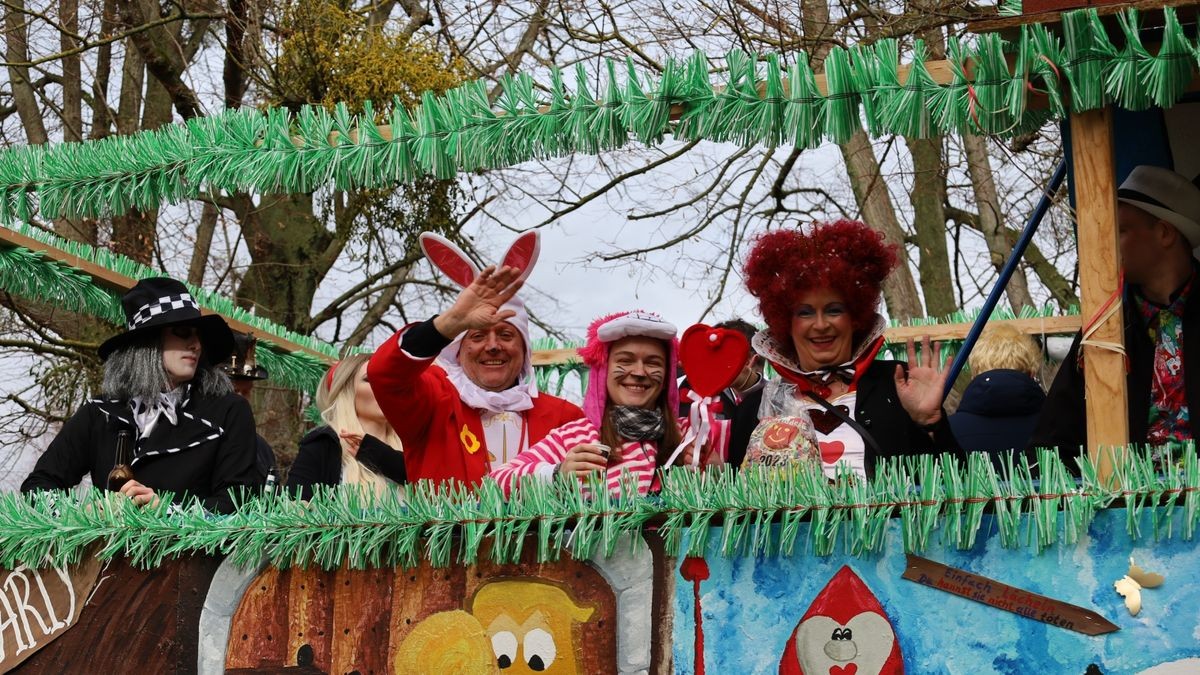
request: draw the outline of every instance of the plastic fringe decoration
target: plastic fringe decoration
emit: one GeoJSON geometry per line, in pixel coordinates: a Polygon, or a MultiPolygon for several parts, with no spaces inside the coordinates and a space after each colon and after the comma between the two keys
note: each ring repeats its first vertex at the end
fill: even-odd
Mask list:
{"type": "Polygon", "coordinates": [[[1116,453],[1115,472],[1120,488],[1096,480],[1095,466],[1084,457],[1082,481],[1072,479],[1056,450],[1039,450],[1034,461],[1009,456],[999,473],[986,453],[974,454],[964,462],[948,455],[895,458],[878,463],[874,479],[861,481],[845,475],[831,483],[817,467],[755,468],[736,473],[727,467],[703,472],[682,468],[666,471],[660,495],[637,497],[636,483],[626,475],[622,492],[612,496],[596,476],[585,486],[564,477],[553,483],[528,476],[508,500],[491,481],[472,492],[463,487],[419,483],[377,496],[349,486],[318,490],[308,505],[282,491],[246,499],[234,515],[213,517],[195,501],[176,508],[165,502],[154,508],[136,508],[126,498],[97,491],[0,495],[0,566],[70,564],[99,542],[101,559],[127,555],[136,566],[151,567],[167,558],[194,553],[228,555],[240,565],[264,560],[278,567],[318,565],[323,568],[471,564],[485,548],[498,563],[519,562],[529,546],[538,562],[612,554],[620,542],[652,523],[664,539],[668,555],[705,555],[714,534],[724,556],[873,555],[883,550],[890,521],[898,518],[904,551],[921,552],[937,545],[968,549],[976,545],[985,513],[991,511],[1000,545],[1037,550],[1077,543],[1086,533],[1098,511],[1123,498],[1130,535],[1136,539],[1195,536],[1200,472],[1194,446],[1187,446],[1178,462],[1169,454],[1159,462],[1148,448],[1127,448],[1116,453]],[[1140,530],[1148,511],[1152,532],[1140,530]]]}
{"type": "Polygon", "coordinates": [[[36,252],[19,246],[0,247],[0,288],[12,294],[78,313],[90,315],[115,324],[124,324],[124,315],[119,300],[115,295],[93,284],[92,279],[74,268],[36,252]]]}
{"type": "MultiPolygon", "coordinates": [[[[1092,8],[1063,14],[1060,28],[1026,24],[1011,43],[995,33],[977,36],[969,46],[953,39],[948,50],[953,75],[949,84],[936,84],[924,64],[924,45],[915,41],[905,82],[900,85],[901,53],[896,40],[830,50],[823,63],[827,93],[821,94],[807,57],[801,52],[785,77],[777,54],[762,56],[736,51],[726,54],[727,81],[715,87],[705,54],[665,62],[661,74],[642,73],[630,62],[605,61],[596,81],[577,63],[572,90],[559,70],[552,69],[548,86],[538,87],[527,73],[503,77],[497,103],[490,103],[485,81],[469,82],[438,96],[426,91],[417,107],[406,109],[393,97],[382,114],[368,101],[359,115],[351,115],[346,107],[227,111],[154,130],[78,143],[13,148],[0,152],[0,223],[26,223],[37,210],[43,219],[101,217],[190,200],[205,192],[302,193],[330,185],[342,190],[383,188],[425,176],[451,178],[459,174],[577,153],[594,154],[623,147],[633,140],[646,144],[661,143],[668,133],[678,139],[729,142],[743,147],[791,145],[808,149],[824,141],[843,143],[864,126],[873,135],[937,136],[952,133],[1018,134],[1066,114],[1065,101],[1077,112],[1113,103],[1129,109],[1173,105],[1197,72],[1197,44],[1167,7],[1160,51],[1152,55],[1141,42],[1139,16],[1133,8],[1118,15],[1124,39],[1117,49],[1092,8]],[[1027,100],[1034,91],[1046,95],[1050,105],[1030,111],[1027,100]]],[[[1019,3],[1006,0],[1002,11],[1012,11],[1019,3]]]]}
{"type": "MultiPolygon", "coordinates": [[[[18,246],[0,248],[0,288],[15,294],[93,316],[117,326],[124,326],[125,319],[118,295],[98,285],[85,273],[44,255],[18,246]]],[[[253,315],[227,298],[202,288],[188,285],[191,294],[201,306],[250,325],[265,334],[263,344],[268,347],[257,352],[258,358],[270,374],[272,383],[312,393],[330,363],[338,358],[337,348],[310,336],[301,335],[264,318],[253,315]],[[327,356],[327,360],[307,353],[286,351],[271,342],[271,335],[301,345],[327,356]]],[[[11,229],[45,244],[135,280],[162,275],[161,271],[151,268],[104,248],[68,240],[27,225],[19,225],[11,229]]]]}

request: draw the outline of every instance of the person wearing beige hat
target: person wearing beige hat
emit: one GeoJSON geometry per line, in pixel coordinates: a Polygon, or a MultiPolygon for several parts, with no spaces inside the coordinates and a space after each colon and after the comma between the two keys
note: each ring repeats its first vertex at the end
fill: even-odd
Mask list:
{"type": "MultiPolygon", "coordinates": [[[[1166,168],[1144,165],[1135,167],[1118,188],[1119,245],[1125,284],[1123,290],[1124,341],[1128,360],[1127,391],[1130,443],[1160,446],[1181,444],[1194,439],[1190,413],[1200,407],[1200,293],[1194,283],[1200,247],[1200,187],[1186,177],[1166,168]]],[[[1050,389],[1032,441],[1032,447],[1058,446],[1065,459],[1073,459],[1087,439],[1083,371],[1080,356],[1081,336],[1077,336],[1050,389]]]]}

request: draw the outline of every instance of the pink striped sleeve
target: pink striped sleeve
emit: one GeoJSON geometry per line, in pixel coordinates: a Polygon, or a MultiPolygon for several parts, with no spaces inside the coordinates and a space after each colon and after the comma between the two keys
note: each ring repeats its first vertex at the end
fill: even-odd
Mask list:
{"type": "Polygon", "coordinates": [[[569,449],[588,440],[587,429],[577,421],[555,428],[542,440],[516,456],[508,463],[492,471],[489,476],[498,482],[507,496],[519,482],[522,476],[534,474],[541,467],[552,467],[560,463],[567,453],[569,449]]]}
{"type": "Polygon", "coordinates": [[[606,481],[609,492],[615,496],[621,493],[621,478],[623,473],[631,474],[636,480],[637,492],[642,495],[646,495],[652,488],[655,476],[656,458],[658,450],[657,443],[650,443],[645,447],[636,442],[626,442],[622,447],[620,460],[611,463],[606,474],[606,481]]]}

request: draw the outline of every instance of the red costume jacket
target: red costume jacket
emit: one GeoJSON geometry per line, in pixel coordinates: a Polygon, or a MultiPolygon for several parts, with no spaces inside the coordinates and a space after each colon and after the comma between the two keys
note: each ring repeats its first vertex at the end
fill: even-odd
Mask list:
{"type": "MultiPolygon", "coordinates": [[[[434,364],[434,357],[417,358],[405,352],[399,345],[403,330],[387,340],[375,353],[368,364],[368,378],[379,405],[403,442],[407,477],[410,482],[426,479],[439,482],[455,478],[476,486],[490,469],[485,437],[479,412],[463,403],[456,388],[442,368],[434,364]]],[[[523,411],[530,447],[542,440],[552,429],[584,416],[580,407],[560,398],[539,391],[531,409],[523,411]]]]}

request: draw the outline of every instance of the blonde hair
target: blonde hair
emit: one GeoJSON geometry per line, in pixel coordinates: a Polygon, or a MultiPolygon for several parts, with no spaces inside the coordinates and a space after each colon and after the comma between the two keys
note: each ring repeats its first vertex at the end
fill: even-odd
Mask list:
{"type": "Polygon", "coordinates": [[[1037,343],[1028,335],[1008,324],[994,324],[986,327],[967,360],[973,375],[996,369],[1009,369],[1035,376],[1040,370],[1042,356],[1037,343]]]}
{"type": "MultiPolygon", "coordinates": [[[[336,363],[321,381],[316,392],[316,404],[320,412],[322,420],[338,434],[341,447],[342,471],[342,484],[366,486],[377,495],[383,494],[393,483],[358,461],[350,451],[346,440],[339,437],[342,430],[351,434],[363,435],[364,431],[355,408],[355,386],[358,373],[362,366],[369,361],[371,354],[353,354],[336,363]]],[[[402,449],[401,441],[392,426],[385,422],[386,434],[382,440],[398,452],[402,449]]]]}

